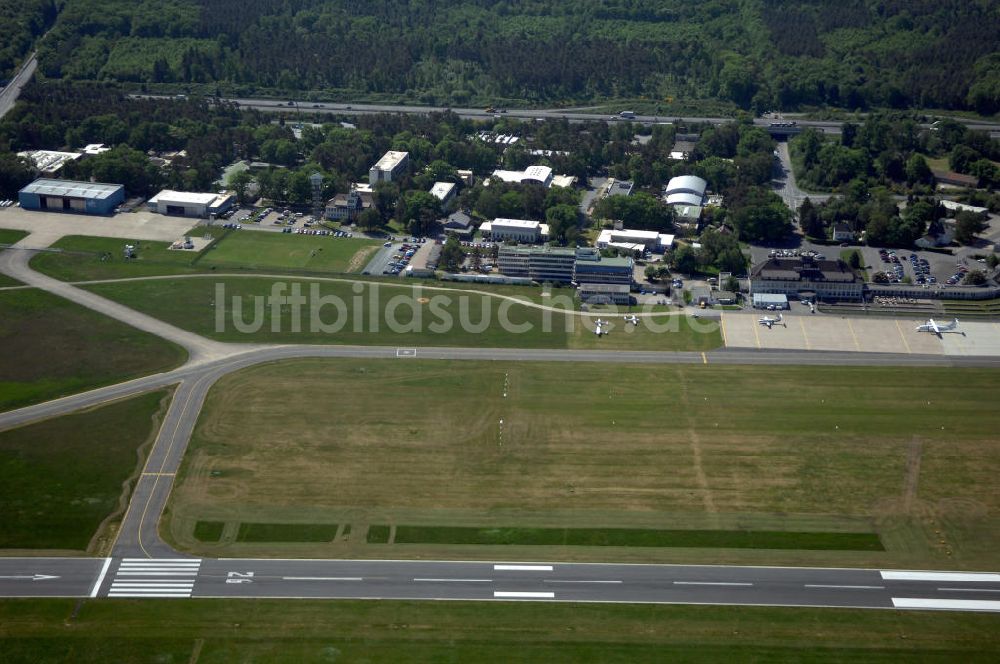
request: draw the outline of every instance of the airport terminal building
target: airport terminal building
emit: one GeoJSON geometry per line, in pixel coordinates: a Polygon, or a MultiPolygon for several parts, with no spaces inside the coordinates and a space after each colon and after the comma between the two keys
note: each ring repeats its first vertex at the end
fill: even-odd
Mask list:
{"type": "Polygon", "coordinates": [[[51,179],[37,179],[19,191],[18,199],[22,208],[29,210],[68,212],[97,215],[111,215],[116,207],[126,201],[123,185],[51,179]]]}
{"type": "Polygon", "coordinates": [[[776,294],[803,299],[830,301],[858,301],[862,299],[864,283],[843,261],[815,260],[809,258],[793,259],[771,258],[754,267],[750,275],[751,294],[776,294]]]}

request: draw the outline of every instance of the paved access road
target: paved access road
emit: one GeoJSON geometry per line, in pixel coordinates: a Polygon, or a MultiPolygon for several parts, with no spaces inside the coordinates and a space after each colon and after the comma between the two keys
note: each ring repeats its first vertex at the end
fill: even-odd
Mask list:
{"type": "Polygon", "coordinates": [[[685,603],[1000,611],[1000,574],[910,572],[846,569],[546,563],[218,559],[202,559],[177,553],[159,537],[157,526],[206,395],[216,380],[233,371],[264,362],[299,357],[335,357],[452,360],[845,365],[882,366],[1000,366],[1000,358],[952,357],[891,354],[723,350],[704,353],[500,349],[242,345],[214,342],[178,329],[66,283],[54,281],[31,270],[24,250],[0,252],[0,272],[186,346],[192,358],[179,369],[1,414],[0,430],[170,385],[178,386],[131,499],[110,558],[0,558],[0,596],[137,597],[234,597],[499,600],[658,603],[685,603]]]}

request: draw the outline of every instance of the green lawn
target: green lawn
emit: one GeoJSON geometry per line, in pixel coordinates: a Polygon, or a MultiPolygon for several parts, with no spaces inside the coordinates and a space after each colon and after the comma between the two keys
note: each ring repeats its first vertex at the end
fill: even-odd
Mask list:
{"type": "Polygon", "coordinates": [[[332,540],[336,535],[338,528],[337,524],[286,524],[264,523],[241,523],[235,540],[242,542],[323,542],[332,540]]]}
{"type": "MultiPolygon", "coordinates": [[[[138,247],[137,258],[125,260],[123,251],[126,241],[121,239],[85,236],[65,236],[51,246],[63,252],[41,252],[32,258],[29,265],[35,270],[64,281],[78,281],[196,273],[205,271],[195,263],[198,253],[191,251],[169,249],[171,243],[163,242],[143,241],[135,243],[138,247]]],[[[200,238],[206,229],[193,229],[200,238]]],[[[211,233],[221,235],[222,229],[213,229],[211,233]]]]}
{"type": "Polygon", "coordinates": [[[247,342],[380,345],[655,350],[707,351],[722,345],[717,322],[670,315],[657,316],[635,327],[609,314],[614,326],[610,335],[597,337],[568,303],[565,311],[549,312],[478,293],[468,293],[453,289],[438,291],[423,288],[423,284],[392,285],[343,282],[276,281],[266,277],[215,279],[206,278],[95,284],[87,287],[94,292],[201,335],[224,341],[247,342]],[[284,286],[287,295],[296,283],[300,293],[309,300],[297,312],[287,303],[276,310],[268,304],[273,284],[284,286]],[[314,320],[309,303],[323,304],[314,320]],[[259,309],[259,324],[251,326],[259,309]]]}
{"type": "Polygon", "coordinates": [[[158,391],[96,408],[0,432],[0,544],[0,549],[52,549],[97,552],[103,541],[95,537],[106,518],[123,513],[123,483],[133,481],[139,472],[145,445],[153,440],[166,405],[169,391],[158,391]]]}
{"type": "Polygon", "coordinates": [[[337,273],[360,272],[376,249],[381,247],[381,242],[374,240],[245,231],[228,234],[225,239],[206,252],[199,262],[202,267],[214,267],[219,270],[226,268],[273,271],[282,270],[337,273]]]}
{"type": "Polygon", "coordinates": [[[993,489],[1000,469],[1000,446],[991,417],[1000,371],[983,369],[799,367],[540,363],[407,360],[299,359],[258,366],[224,376],[209,393],[173,493],[164,535],[182,549],[221,555],[375,558],[546,559],[972,569],[995,569],[1000,562],[1000,494],[993,489]],[[351,536],[315,544],[289,541],[279,546],[235,541],[234,532],[243,523],[351,525],[351,536]],[[204,550],[192,533],[198,521],[226,521],[226,536],[204,550]],[[914,398],[914,385],[934,385],[926,398],[914,398]]]}
{"type": "Polygon", "coordinates": [[[66,236],[52,246],[63,251],[39,253],[30,261],[31,268],[63,281],[79,281],[247,270],[270,272],[306,272],[329,273],[360,272],[366,263],[365,258],[381,245],[377,241],[248,231],[233,232],[218,228],[197,228],[192,231],[194,237],[203,237],[207,232],[220,240],[203,252],[169,250],[170,242],[139,241],[137,258],[125,260],[123,253],[125,240],[85,236],[66,236]]]}
{"type": "Polygon", "coordinates": [[[186,352],[180,347],[53,295],[34,289],[0,292],[0,411],[7,410],[173,368],[186,361],[186,352]]]}
{"type": "Polygon", "coordinates": [[[188,662],[203,664],[246,662],[456,662],[524,662],[631,664],[641,662],[854,662],[975,663],[996,661],[1000,640],[996,615],[966,613],[747,607],[515,603],[265,600],[134,600],[0,599],[0,636],[3,640],[3,661],[11,664],[47,662],[99,663],[188,662]]]}
{"type": "MultiPolygon", "coordinates": [[[[841,533],[708,530],[671,530],[604,528],[485,528],[442,526],[416,526],[398,525],[395,530],[394,544],[451,544],[557,546],[679,547],[823,550],[884,550],[877,535],[872,533],[841,533]]],[[[369,542],[382,542],[381,530],[372,533],[369,529],[369,542]]]]}

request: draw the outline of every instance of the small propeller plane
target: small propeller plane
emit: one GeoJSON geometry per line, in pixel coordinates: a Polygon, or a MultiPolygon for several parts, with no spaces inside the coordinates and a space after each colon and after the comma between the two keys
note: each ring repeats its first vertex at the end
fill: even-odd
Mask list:
{"type": "Polygon", "coordinates": [[[595,334],[600,337],[600,336],[608,334],[609,330],[608,331],[607,327],[610,323],[599,318],[595,322],[596,326],[595,330],[595,334]]]}
{"type": "Polygon", "coordinates": [[[638,327],[639,321],[636,315],[632,314],[633,315],[625,315],[623,318],[626,322],[638,327]]]}
{"type": "Polygon", "coordinates": [[[916,329],[917,332],[927,332],[935,334],[940,338],[943,333],[951,332],[964,334],[964,332],[957,331],[958,319],[956,318],[951,322],[946,324],[937,322],[933,319],[928,319],[926,323],[918,326],[916,329]]]}
{"type": "Polygon", "coordinates": [[[758,320],[758,324],[765,326],[770,329],[777,323],[783,323],[783,317],[780,312],[775,319],[766,315],[758,320]]]}

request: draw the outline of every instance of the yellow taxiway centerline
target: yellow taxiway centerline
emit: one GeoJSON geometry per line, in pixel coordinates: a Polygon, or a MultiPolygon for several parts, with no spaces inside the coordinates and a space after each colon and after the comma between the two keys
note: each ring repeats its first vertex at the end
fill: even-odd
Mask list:
{"type": "Polygon", "coordinates": [[[907,353],[912,353],[912,352],[903,332],[902,328],[898,319],[895,322],[899,334],[907,353]]]}

